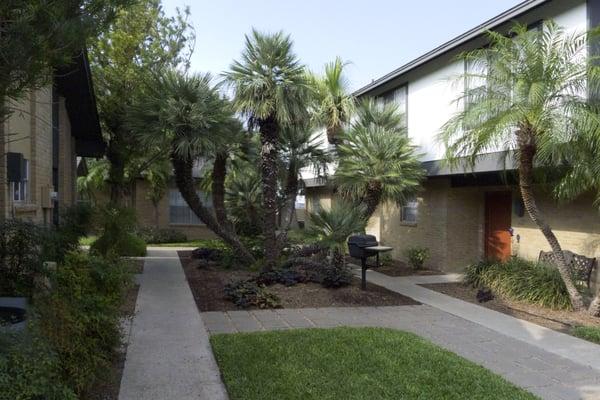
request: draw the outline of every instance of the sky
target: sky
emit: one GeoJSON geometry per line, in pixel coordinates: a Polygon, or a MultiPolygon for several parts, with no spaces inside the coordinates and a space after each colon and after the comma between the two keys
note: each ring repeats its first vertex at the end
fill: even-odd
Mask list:
{"type": "Polygon", "coordinates": [[[176,7],[190,6],[191,22],[196,32],[196,42],[190,69],[197,72],[210,72],[215,76],[227,70],[233,60],[239,58],[244,42],[244,35],[250,32],[253,27],[264,32],[275,32],[281,30],[291,35],[297,57],[313,71],[322,71],[325,63],[334,60],[337,55],[351,63],[346,70],[352,91],[383,75],[521,2],[521,0],[452,0],[421,1],[413,0],[246,0],[162,0],[166,15],[173,15],[176,7]]]}

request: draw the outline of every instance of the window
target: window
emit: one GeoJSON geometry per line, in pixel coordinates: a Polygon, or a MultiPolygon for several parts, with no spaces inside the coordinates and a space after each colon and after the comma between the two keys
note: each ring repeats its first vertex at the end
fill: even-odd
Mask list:
{"type": "Polygon", "coordinates": [[[18,182],[12,182],[11,185],[12,198],[14,202],[25,203],[29,200],[29,161],[24,159],[23,162],[23,171],[22,180],[18,182]]]}
{"type": "MultiPolygon", "coordinates": [[[[169,224],[194,225],[199,225],[203,224],[186,203],[178,189],[171,189],[169,193],[169,224]]],[[[212,203],[209,197],[198,190],[198,195],[206,207],[212,208],[212,203]]]]}
{"type": "Polygon", "coordinates": [[[401,222],[407,224],[416,224],[418,216],[418,202],[416,198],[413,198],[408,200],[402,205],[401,210],[401,222]]]}
{"type": "Polygon", "coordinates": [[[407,126],[408,104],[408,85],[403,85],[387,92],[380,96],[379,98],[382,103],[385,104],[393,103],[397,105],[399,111],[403,114],[404,118],[404,125],[407,126]]]}

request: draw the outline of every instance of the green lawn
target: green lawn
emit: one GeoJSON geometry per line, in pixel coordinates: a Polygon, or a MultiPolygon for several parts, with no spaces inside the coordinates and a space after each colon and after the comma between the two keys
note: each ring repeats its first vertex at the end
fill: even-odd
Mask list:
{"type": "Polygon", "coordinates": [[[579,326],[572,329],[571,333],[575,336],[595,343],[600,344],[600,327],[590,326],[579,326]]]}
{"type": "Polygon", "coordinates": [[[418,400],[537,399],[534,395],[516,387],[489,371],[450,352],[444,350],[410,333],[380,328],[336,328],[216,335],[211,337],[211,343],[229,393],[231,400],[289,400],[293,399],[344,400],[374,399],[389,400],[418,400]]]}

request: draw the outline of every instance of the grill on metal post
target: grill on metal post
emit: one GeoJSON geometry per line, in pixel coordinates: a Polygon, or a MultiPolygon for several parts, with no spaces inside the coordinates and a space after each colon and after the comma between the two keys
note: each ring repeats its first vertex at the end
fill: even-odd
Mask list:
{"type": "Polygon", "coordinates": [[[368,257],[378,256],[378,252],[365,249],[369,247],[379,246],[375,236],[371,235],[354,235],[349,237],[347,242],[350,256],[361,260],[362,278],[361,287],[364,291],[366,288],[366,271],[368,267],[366,261],[368,257]]]}

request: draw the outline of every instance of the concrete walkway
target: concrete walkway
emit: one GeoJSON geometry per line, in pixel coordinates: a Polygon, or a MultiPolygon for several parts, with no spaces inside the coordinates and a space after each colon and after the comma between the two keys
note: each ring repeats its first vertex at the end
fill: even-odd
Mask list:
{"type": "Polygon", "coordinates": [[[133,321],[119,396],[119,400],[222,400],[227,399],[226,391],[220,378],[220,374],[212,353],[207,332],[196,306],[175,249],[149,249],[142,276],[136,307],[136,314],[133,321]]]}

